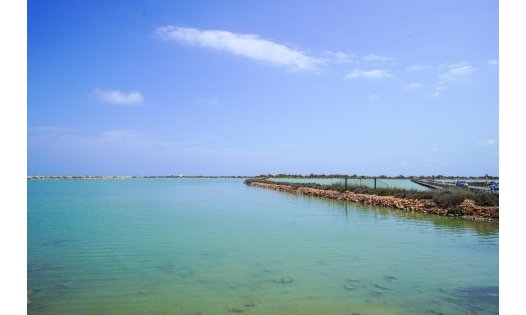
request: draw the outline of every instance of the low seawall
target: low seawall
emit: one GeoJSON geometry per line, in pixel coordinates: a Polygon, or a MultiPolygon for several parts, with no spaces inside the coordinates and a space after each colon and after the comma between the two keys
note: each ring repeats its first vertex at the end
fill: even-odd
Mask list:
{"type": "Polygon", "coordinates": [[[498,207],[488,207],[478,206],[471,200],[466,200],[458,206],[462,211],[460,216],[457,211],[453,211],[437,206],[432,200],[426,199],[407,199],[390,196],[381,196],[348,192],[341,193],[336,191],[319,189],[308,187],[300,187],[284,184],[273,184],[264,182],[250,181],[245,184],[251,186],[265,188],[285,192],[298,194],[353,202],[365,205],[370,205],[386,207],[407,211],[418,212],[429,214],[460,217],[466,219],[481,221],[495,222],[499,222],[499,211],[498,207]]]}

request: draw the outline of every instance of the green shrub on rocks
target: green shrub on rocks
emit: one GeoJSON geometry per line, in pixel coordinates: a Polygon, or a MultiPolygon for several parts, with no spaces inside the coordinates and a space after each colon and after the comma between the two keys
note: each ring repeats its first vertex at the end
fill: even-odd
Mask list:
{"type": "Polygon", "coordinates": [[[422,191],[408,190],[392,188],[378,188],[376,189],[367,187],[357,186],[348,186],[346,191],[344,186],[345,185],[339,184],[333,184],[324,189],[336,190],[335,191],[343,192],[345,191],[356,193],[383,196],[392,196],[400,198],[411,199],[432,199],[433,195],[433,191],[422,191]]]}
{"type": "Polygon", "coordinates": [[[481,194],[476,194],[473,199],[474,200],[476,205],[483,206],[499,206],[499,194],[493,193],[483,193],[481,194]]]}
{"type": "Polygon", "coordinates": [[[451,209],[449,209],[447,213],[455,216],[460,216],[464,214],[463,209],[459,207],[455,207],[451,209]]]}
{"type": "Polygon", "coordinates": [[[466,194],[465,194],[460,191],[447,190],[443,191],[440,191],[434,195],[432,199],[438,206],[449,209],[457,206],[461,204],[466,198],[466,194]]]}

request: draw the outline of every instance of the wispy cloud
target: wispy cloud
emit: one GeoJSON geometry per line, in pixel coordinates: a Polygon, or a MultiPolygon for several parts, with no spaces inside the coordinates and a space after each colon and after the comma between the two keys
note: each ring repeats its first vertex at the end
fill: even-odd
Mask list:
{"type": "Polygon", "coordinates": [[[342,52],[326,51],[324,53],[330,61],[338,63],[353,63],[355,58],[355,55],[344,53],[342,52]]]}
{"type": "Polygon", "coordinates": [[[456,63],[458,64],[448,65],[446,71],[439,75],[439,83],[446,83],[452,81],[454,81],[466,76],[476,70],[475,69],[475,68],[468,64],[464,63],[456,63]]]}
{"type": "Polygon", "coordinates": [[[360,78],[371,79],[376,79],[393,77],[393,75],[390,71],[386,70],[379,69],[369,70],[363,70],[357,69],[345,75],[344,79],[348,79],[348,80],[360,78]]]}
{"type": "Polygon", "coordinates": [[[496,140],[491,138],[492,139],[482,140],[484,141],[480,141],[476,144],[483,146],[489,146],[494,145],[498,142],[496,140]]]}
{"type": "Polygon", "coordinates": [[[103,102],[108,103],[119,105],[137,105],[143,103],[143,97],[141,92],[137,91],[123,92],[119,90],[103,90],[97,89],[93,92],[99,100],[103,102]]]}
{"type": "Polygon", "coordinates": [[[424,71],[432,67],[428,65],[415,64],[417,65],[411,65],[404,70],[413,72],[420,71],[424,71]]]}
{"type": "Polygon", "coordinates": [[[36,155],[43,153],[57,161],[62,161],[64,156],[67,156],[69,162],[75,164],[77,168],[97,169],[104,168],[113,173],[123,173],[139,171],[147,172],[143,167],[154,166],[151,171],[161,167],[172,171],[176,165],[186,164],[187,166],[194,165],[196,171],[209,161],[214,165],[224,163],[231,164],[235,168],[247,161],[252,161],[256,159],[268,159],[273,157],[273,153],[240,149],[221,142],[219,136],[201,138],[197,137],[189,141],[178,141],[176,135],[164,135],[169,138],[160,137],[134,130],[123,129],[107,130],[102,132],[88,133],[80,131],[70,136],[55,136],[47,131],[69,129],[57,127],[33,127],[27,129],[35,131],[35,134],[28,134],[28,144],[29,154],[36,155]],[[144,160],[151,161],[145,166],[144,160]]]}
{"type": "Polygon", "coordinates": [[[433,94],[435,96],[440,96],[441,94],[447,87],[450,83],[461,79],[467,76],[477,69],[466,63],[458,63],[454,64],[445,66],[445,71],[438,75],[438,85],[435,90],[433,94]]]}
{"type": "Polygon", "coordinates": [[[287,67],[291,69],[298,70],[316,71],[323,62],[322,60],[309,56],[303,52],[272,41],[260,38],[259,35],[234,33],[222,30],[201,30],[193,28],[189,28],[172,26],[159,27],[155,32],[158,38],[217,50],[224,51],[237,55],[256,60],[268,63],[287,67]]]}
{"type": "Polygon", "coordinates": [[[362,58],[366,61],[379,62],[384,62],[391,61],[392,59],[392,58],[384,56],[373,54],[369,54],[362,58]]]}
{"type": "Polygon", "coordinates": [[[120,129],[118,130],[112,130],[106,131],[101,134],[101,140],[106,141],[126,141],[131,139],[134,140],[146,138],[140,133],[132,130],[128,130],[120,129]]]}
{"type": "Polygon", "coordinates": [[[41,137],[60,137],[74,135],[78,133],[78,130],[70,128],[58,127],[28,127],[28,136],[41,137]]]}
{"type": "Polygon", "coordinates": [[[407,84],[406,87],[407,90],[415,90],[420,88],[424,85],[420,83],[409,83],[411,84],[407,84]]]}
{"type": "Polygon", "coordinates": [[[498,65],[499,63],[499,61],[497,60],[487,60],[487,64],[490,65],[495,66],[493,65],[498,65]]]}

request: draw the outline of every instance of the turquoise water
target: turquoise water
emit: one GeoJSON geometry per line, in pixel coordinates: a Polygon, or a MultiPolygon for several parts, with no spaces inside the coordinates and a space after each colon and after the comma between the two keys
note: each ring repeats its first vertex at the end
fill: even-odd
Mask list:
{"type": "MultiPolygon", "coordinates": [[[[408,190],[427,191],[431,189],[413,182],[408,179],[377,179],[376,184],[376,188],[394,188],[408,190]]],[[[303,183],[314,183],[324,185],[340,184],[344,184],[344,179],[340,178],[273,178],[269,180],[280,182],[303,183]]],[[[373,188],[375,184],[373,178],[360,179],[352,178],[348,178],[347,181],[348,185],[363,186],[373,188]]]]}
{"type": "Polygon", "coordinates": [[[43,180],[28,181],[28,280],[29,314],[352,314],[498,314],[498,224],[480,223],[457,219],[406,213],[284,193],[243,185],[241,179],[174,179],[81,180],[77,181],[43,180]]]}

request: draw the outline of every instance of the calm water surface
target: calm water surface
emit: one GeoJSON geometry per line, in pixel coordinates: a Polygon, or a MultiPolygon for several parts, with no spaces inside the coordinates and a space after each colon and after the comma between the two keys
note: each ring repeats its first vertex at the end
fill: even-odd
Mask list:
{"type": "Polygon", "coordinates": [[[220,179],[180,179],[83,180],[75,181],[49,180],[28,181],[28,281],[28,314],[355,314],[498,314],[498,224],[479,223],[456,219],[403,213],[375,207],[366,207],[245,186],[242,180],[220,179]]]}

